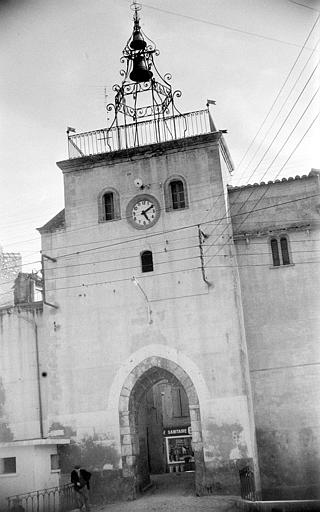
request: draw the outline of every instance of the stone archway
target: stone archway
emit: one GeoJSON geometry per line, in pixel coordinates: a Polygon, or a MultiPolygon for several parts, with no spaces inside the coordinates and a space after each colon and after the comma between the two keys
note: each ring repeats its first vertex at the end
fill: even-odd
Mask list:
{"type": "Polygon", "coordinates": [[[200,489],[204,478],[204,461],[202,435],[201,419],[198,395],[194,385],[187,373],[177,364],[165,358],[153,356],[155,357],[149,357],[140,362],[131,372],[126,379],[122,387],[120,395],[119,404],[120,437],[123,475],[125,477],[133,477],[137,491],[140,486],[138,467],[139,451],[139,447],[137,427],[137,416],[138,406],[143,395],[154,385],[164,379],[173,384],[180,384],[184,389],[188,398],[192,433],[192,443],[195,461],[195,478],[196,492],[200,489]]]}

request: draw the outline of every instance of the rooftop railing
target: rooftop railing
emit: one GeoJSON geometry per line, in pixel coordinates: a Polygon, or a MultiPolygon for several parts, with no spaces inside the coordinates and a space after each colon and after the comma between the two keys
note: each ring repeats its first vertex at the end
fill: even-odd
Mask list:
{"type": "Polygon", "coordinates": [[[208,133],[212,131],[208,110],[201,110],[177,116],[167,117],[169,118],[156,119],[102,129],[68,136],[68,141],[69,159],[77,158],[85,156],[94,155],[157,143],[208,133]]]}

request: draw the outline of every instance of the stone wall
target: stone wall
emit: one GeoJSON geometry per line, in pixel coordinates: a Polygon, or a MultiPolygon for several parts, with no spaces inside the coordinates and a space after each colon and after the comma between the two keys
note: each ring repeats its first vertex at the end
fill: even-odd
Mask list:
{"type": "MultiPolygon", "coordinates": [[[[39,379],[41,390],[45,385],[46,377],[41,375],[42,370],[37,364],[37,344],[39,353],[43,350],[44,331],[42,321],[42,307],[39,303],[37,306],[28,308],[13,307],[0,309],[0,350],[1,354],[0,363],[0,441],[5,442],[17,439],[31,439],[41,437],[41,428],[40,423],[41,411],[39,389],[39,379]]],[[[41,405],[45,408],[43,401],[41,405]]]]}
{"type": "Polygon", "coordinates": [[[320,467],[320,394],[319,337],[320,277],[318,260],[320,235],[319,228],[319,173],[313,172],[308,176],[272,184],[230,190],[230,202],[233,207],[237,258],[239,267],[254,405],[259,461],[264,499],[285,498],[299,498],[303,499],[319,497],[320,467]],[[270,247],[270,238],[285,232],[288,238],[291,259],[289,265],[273,266],[270,247]],[[249,199],[243,210],[252,210],[258,197],[262,198],[257,211],[242,224],[235,212],[243,200],[249,199]]]}
{"type": "MultiPolygon", "coordinates": [[[[137,463],[136,443],[122,443],[130,426],[128,415],[130,394],[125,388],[135,377],[137,370],[142,375],[153,368],[158,369],[159,358],[186,390],[189,399],[191,422],[195,424],[193,439],[198,465],[196,477],[200,490],[212,486],[213,471],[229,465],[231,455],[236,460],[243,457],[236,449],[229,426],[239,424],[247,456],[256,460],[252,412],[238,278],[233,266],[233,249],[225,242],[231,234],[230,220],[226,217],[227,197],[220,144],[220,133],[211,133],[203,136],[58,163],[64,174],[66,207],[64,225],[42,228],[42,250],[57,261],[45,261],[46,291],[47,301],[57,305],[59,309],[45,308],[44,313],[47,324],[56,327],[47,343],[44,364],[48,366],[48,426],[58,423],[75,431],[78,442],[86,436],[106,436],[121,454],[121,463],[126,476],[126,467],[137,463]],[[135,178],[141,178],[149,194],[156,198],[161,208],[158,224],[145,231],[136,231],[126,217],[128,203],[142,192],[135,185],[135,178]],[[198,222],[208,218],[208,211],[213,219],[222,219],[217,244],[224,245],[216,264],[208,269],[206,281],[201,268],[198,222]],[[182,176],[188,187],[188,208],[168,211],[165,206],[164,182],[172,177],[182,176]],[[109,186],[119,193],[121,219],[99,223],[99,197],[109,186]],[[220,436],[212,437],[209,427],[212,423],[224,429],[229,437],[228,449],[217,455],[215,444],[220,442],[220,436]],[[140,253],[145,250],[152,251],[154,258],[154,272],[147,275],[141,271],[140,253]],[[141,287],[135,286],[132,275],[141,287]],[[191,392],[190,381],[196,393],[191,392]]],[[[209,220],[202,229],[208,233],[216,228],[215,220],[209,220]]],[[[153,380],[147,379],[145,391],[153,380]]]]}
{"type": "Polygon", "coordinates": [[[14,301],[13,294],[13,288],[15,279],[21,270],[21,265],[22,259],[20,253],[4,252],[0,245],[0,307],[7,305],[12,305],[14,301]]]}

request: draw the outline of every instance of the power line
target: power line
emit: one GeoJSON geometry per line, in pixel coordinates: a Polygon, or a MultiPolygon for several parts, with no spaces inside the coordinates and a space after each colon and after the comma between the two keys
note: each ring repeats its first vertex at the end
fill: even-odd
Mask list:
{"type": "MultiPolygon", "coordinates": [[[[192,203],[212,199],[216,197],[218,199],[224,197],[224,192],[216,195],[212,195],[192,200],[190,199],[189,203],[192,203]]],[[[95,223],[91,223],[84,226],[82,225],[78,228],[68,229],[68,234],[73,232],[77,232],[82,230],[89,229],[93,226],[97,225],[96,221],[95,223]]],[[[94,205],[90,202],[82,204],[83,205],[73,208],[76,209],[88,209],[88,207],[96,209],[97,207],[96,202],[94,205]]],[[[217,202],[216,201],[209,211],[206,216],[207,217],[211,210],[215,207],[217,202]]],[[[194,184],[190,190],[190,193],[195,188],[199,188],[196,186],[194,184]]],[[[25,242],[38,240],[38,236],[37,238],[27,240],[25,242]]],[[[16,245],[20,242],[15,242],[7,245],[12,245],[14,244],[16,245]]],[[[60,248],[71,246],[69,245],[65,246],[60,246],[60,248]]],[[[121,220],[127,218],[126,216],[118,220],[121,220]]],[[[199,187],[203,187],[202,183],[199,187]]],[[[166,208],[161,208],[162,211],[166,208]]],[[[80,244],[73,244],[78,246],[80,244]]],[[[88,244],[92,244],[89,241],[88,244]]],[[[157,181],[153,183],[158,183],[157,181]]]]}
{"type": "MultiPolygon", "coordinates": [[[[176,260],[172,260],[169,262],[158,262],[161,263],[173,263],[190,259],[198,258],[200,256],[198,255],[194,257],[183,258],[176,260]]],[[[284,202],[280,204],[285,204],[294,202],[298,201],[312,197],[318,196],[320,194],[315,194],[315,195],[284,202]]],[[[100,273],[101,272],[95,272],[91,273],[83,274],[78,275],[68,276],[69,278],[78,277],[100,273]]],[[[259,209],[259,210],[263,209],[267,209],[278,206],[279,204],[275,204],[277,205],[270,205],[266,207],[259,209]]],[[[317,252],[319,251],[309,250],[311,251],[305,250],[307,251],[293,251],[294,253],[309,252],[317,252]]],[[[108,272],[117,271],[117,269],[112,269],[110,270],[106,270],[101,273],[108,272]]],[[[135,266],[133,267],[128,267],[120,270],[126,270],[135,268],[139,268],[135,266]]],[[[255,253],[254,256],[260,255],[265,253],[255,253]]],[[[12,292],[6,292],[0,295],[6,295],[12,292]]],[[[188,249],[192,247],[188,247],[184,248],[179,248],[180,250],[184,249],[188,249]]],[[[245,253],[242,255],[248,256],[252,254],[245,253]]],[[[208,265],[207,268],[215,268],[213,267],[208,265]]],[[[318,240],[306,240],[313,242],[318,240]]],[[[226,246],[228,244],[222,244],[222,247],[226,246]]],[[[59,279],[57,278],[52,278],[47,280],[55,279],[59,279]]],[[[247,266],[251,266],[253,264],[248,264],[247,266]]],[[[303,242],[301,240],[295,242],[303,242]]],[[[244,215],[248,212],[243,212],[244,215]]],[[[186,269],[181,269],[182,272],[186,269]]],[[[213,257],[217,255],[214,253],[213,257]]],[[[167,251],[163,251],[164,254],[167,251]]],[[[242,254],[238,254],[239,257],[242,254]]],[[[60,278],[66,278],[65,276],[60,278]]],[[[213,246],[211,244],[209,247],[213,246]]],[[[258,211],[258,209],[254,210],[258,211]]],[[[197,246],[193,246],[194,248],[197,246]]],[[[210,259],[208,263],[211,261],[210,259]]],[[[179,249],[174,249],[177,250],[179,249]]],[[[195,267],[198,268],[200,267],[195,267]]],[[[87,286],[89,285],[84,285],[87,286]]]]}
{"type": "MultiPolygon", "coordinates": [[[[155,236],[162,236],[165,234],[174,232],[181,231],[188,228],[198,226],[199,222],[188,225],[182,226],[164,231],[162,231],[134,238],[131,240],[125,240],[121,242],[117,242],[112,244],[103,245],[95,248],[87,249],[81,251],[77,251],[70,253],[66,253],[58,256],[61,258],[93,251],[109,247],[112,247],[122,245],[125,243],[130,243],[134,241],[141,240],[145,240],[151,238],[155,236]]],[[[287,201],[278,203],[274,205],[270,205],[256,210],[257,211],[263,210],[275,207],[282,204],[287,204],[309,198],[318,196],[320,194],[315,194],[301,198],[287,201]]],[[[206,224],[211,223],[214,221],[212,220],[204,222],[206,223],[201,222],[200,224],[206,224]]],[[[226,218],[224,216],[219,219],[213,219],[215,221],[226,218]]],[[[247,212],[238,214],[242,215],[247,212]]],[[[238,213],[234,215],[235,217],[238,213]]]]}
{"type": "MultiPolygon", "coordinates": [[[[65,276],[52,277],[50,278],[46,277],[46,283],[49,281],[57,281],[63,279],[72,279],[78,277],[82,277],[113,272],[122,272],[128,270],[141,269],[141,265],[136,265],[132,266],[112,269],[106,269],[99,271],[90,272],[71,275],[65,276]]],[[[154,266],[165,265],[169,265],[183,261],[187,261],[200,258],[198,254],[194,256],[189,256],[184,258],[180,258],[173,260],[165,261],[161,261],[155,262],[154,266]]],[[[258,253],[237,253],[237,257],[246,256],[244,257],[252,256],[256,257],[271,254],[268,252],[260,252],[258,253]]],[[[313,249],[309,250],[291,251],[292,255],[304,253],[320,253],[320,249],[313,249]]],[[[140,255],[130,256],[130,259],[138,259],[140,255]]],[[[152,254],[167,254],[163,251],[160,253],[154,253],[152,254]]],[[[187,247],[186,248],[182,248],[179,250],[185,250],[189,248],[187,247]]],[[[198,248],[198,246],[193,246],[194,248],[198,248]]]]}
{"type": "MultiPolygon", "coordinates": [[[[145,236],[137,237],[133,240],[125,240],[121,242],[117,242],[113,244],[109,244],[93,248],[66,254],[64,255],[60,255],[59,258],[64,257],[86,253],[106,248],[111,248],[135,241],[142,240],[156,236],[162,236],[171,233],[194,227],[198,227],[199,223],[196,223],[165,231],[150,234],[145,236]]],[[[319,196],[319,194],[313,194],[308,196],[307,196],[290,200],[259,208],[252,210],[248,213],[252,213],[252,211],[261,211],[287,204],[289,204],[319,196]]],[[[245,215],[249,212],[244,212],[240,213],[238,212],[232,217],[236,217],[241,215],[245,215]]],[[[209,224],[217,220],[221,220],[219,219],[211,220],[200,224],[209,224]]],[[[223,243],[220,247],[224,247],[227,243],[223,243]]],[[[210,247],[214,245],[215,244],[210,244],[210,247]]],[[[189,239],[190,237],[185,238],[189,239]]]]}
{"type": "MultiPolygon", "coordinates": [[[[119,256],[115,258],[111,258],[100,260],[96,260],[88,262],[78,263],[50,268],[46,268],[46,273],[60,271],[66,269],[85,266],[112,262],[133,259],[137,257],[137,254],[129,256],[119,256]]],[[[153,251],[153,255],[158,254],[165,254],[199,247],[198,243],[194,245],[174,248],[171,249],[166,247],[160,251],[153,251]]],[[[296,244],[305,243],[320,242],[320,239],[303,238],[305,239],[294,240],[290,240],[291,245],[296,244]]],[[[198,242],[198,237],[198,233],[189,237],[174,239],[169,242],[174,243],[181,241],[194,239],[198,242]]],[[[232,242],[219,244],[215,244],[215,246],[223,245],[230,245],[230,246],[246,240],[240,239],[236,239],[232,242]]],[[[261,245],[265,245],[265,241],[259,242],[250,241],[250,246],[261,245]]],[[[0,286],[6,284],[11,284],[12,279],[0,282],[0,286]]],[[[153,244],[153,246],[165,245],[163,241],[153,244]]],[[[295,250],[294,253],[303,252],[311,252],[309,251],[305,251],[295,250]]],[[[46,280],[54,280],[55,278],[46,277],[46,280]]],[[[130,249],[140,248],[142,246],[135,246],[130,249]]],[[[245,255],[255,255],[249,253],[245,253],[245,255]]],[[[205,248],[208,245],[204,244],[205,248]]],[[[310,251],[314,253],[314,250],[310,251]]],[[[258,254],[264,254],[263,252],[258,254]]],[[[41,263],[40,261],[35,263],[41,263]]],[[[74,277],[73,275],[68,277],[74,277]]]]}
{"type": "MultiPolygon", "coordinates": [[[[220,194],[216,196],[207,196],[206,198],[202,198],[192,201],[189,202],[199,201],[202,201],[206,199],[210,199],[214,197],[222,197],[223,195],[224,194],[220,194]]],[[[213,207],[217,205],[215,204],[214,204],[211,209],[211,211],[213,207]]],[[[75,230],[70,230],[67,232],[73,231],[77,231],[75,230]]],[[[95,242],[90,242],[90,244],[93,243],[95,242]]],[[[83,229],[83,227],[81,228],[78,229],[83,229]]],[[[88,227],[86,226],[84,227],[86,228],[88,227]]],[[[76,244],[77,246],[80,244],[76,244]]]]}
{"type": "MultiPolygon", "coordinates": [[[[289,159],[290,159],[292,155],[296,150],[306,135],[308,133],[318,117],[319,117],[320,113],[318,113],[316,117],[313,120],[306,131],[301,138],[299,142],[298,142],[286,161],[283,165],[279,172],[280,173],[282,169],[286,164],[289,159]]],[[[256,208],[257,204],[258,205],[269,189],[269,187],[266,187],[266,189],[255,204],[252,210],[249,211],[247,216],[243,219],[240,225],[241,226],[249,216],[252,212],[257,211],[256,208]]],[[[208,263],[212,260],[215,255],[210,258],[210,259],[208,263]]],[[[239,212],[238,210],[237,215],[239,212]]]]}
{"type": "MultiPolygon", "coordinates": [[[[70,285],[65,287],[61,287],[55,288],[51,290],[46,291],[51,292],[62,290],[80,288],[84,289],[93,286],[119,283],[120,282],[132,281],[132,277],[127,278],[123,278],[106,281],[102,281],[93,283],[82,283],[78,285],[70,285]]],[[[234,265],[229,264],[223,265],[210,265],[205,268],[233,268],[260,267],[277,268],[272,266],[268,263],[245,264],[239,265],[238,264],[234,265]]],[[[176,274],[183,272],[187,272],[195,270],[201,270],[200,266],[189,268],[184,268],[176,270],[159,273],[150,275],[139,275],[139,279],[145,278],[158,277],[165,275],[176,274]]],[[[295,262],[292,266],[300,265],[320,263],[320,260],[310,260],[308,261],[303,261],[295,262]]],[[[12,294],[12,290],[1,294],[0,295],[1,296],[12,294]]],[[[283,265],[279,267],[276,267],[280,269],[287,266],[283,265]]],[[[135,268],[141,268],[139,267],[130,267],[126,270],[135,268]]],[[[185,258],[188,259],[196,259],[194,258],[185,258]]],[[[258,252],[255,256],[259,256],[258,252]]],[[[4,305],[0,307],[7,307],[4,305]]],[[[168,263],[167,261],[162,263],[168,263]]],[[[199,258],[199,255],[196,257],[199,258]]],[[[120,269],[125,270],[127,269],[120,269]]]]}
{"type": "Polygon", "coordinates": [[[316,12],[320,12],[319,10],[314,8],[298,2],[293,0],[287,0],[292,3],[303,7],[314,11],[316,12]]]}
{"type": "Polygon", "coordinates": [[[222,24],[184,14],[178,13],[160,8],[155,7],[148,4],[144,3],[144,7],[160,12],[188,19],[194,21],[202,23],[213,26],[216,26],[227,30],[248,35],[266,40],[277,42],[279,43],[297,47],[301,48],[301,45],[276,38],[271,37],[262,35],[257,33],[248,31],[222,24]]]}
{"type": "MultiPolygon", "coordinates": [[[[248,34],[253,35],[257,37],[261,37],[265,39],[272,39],[276,40],[277,39],[267,37],[260,34],[253,33],[235,28],[225,25],[212,22],[208,21],[209,20],[200,19],[195,17],[177,13],[171,11],[167,11],[147,4],[145,6],[148,8],[164,12],[173,15],[188,18],[205,23],[218,26],[225,28],[229,30],[233,30],[238,32],[242,32],[248,34]]],[[[296,46],[301,46],[294,43],[290,43],[286,42],[286,44],[293,44],[296,46]]],[[[285,42],[280,40],[279,40],[281,42],[285,42]]],[[[304,47],[306,43],[305,43],[303,47],[304,47]]],[[[308,6],[303,6],[306,7],[308,6]]]]}
{"type": "MultiPolygon", "coordinates": [[[[275,99],[272,104],[268,111],[266,116],[262,122],[257,133],[247,149],[240,162],[238,166],[239,168],[252,146],[256,140],[262,129],[273,109],[282,92],[288,81],[298,61],[303,52],[310,37],[313,31],[319,20],[320,14],[316,20],[311,29],[305,41],[288,74],[275,99]]],[[[315,49],[314,49],[311,55],[314,53],[315,49]]]]}
{"type": "MultiPolygon", "coordinates": [[[[265,137],[270,132],[283,109],[286,103],[303,73],[312,56],[315,51],[316,47],[310,55],[310,56],[294,84],[288,94],[276,116],[264,136],[265,137]]],[[[243,174],[248,168],[254,159],[262,145],[264,141],[264,139],[263,139],[258,146],[258,147],[251,159],[247,164],[243,171],[241,173],[239,179],[240,179],[243,174]]],[[[299,96],[296,101],[296,102],[293,106],[284,122],[285,122],[288,117],[289,116],[300,97],[301,96],[299,96]]],[[[314,69],[314,71],[311,76],[312,76],[315,71],[314,69]]],[[[304,88],[308,85],[306,84],[304,88]]],[[[318,40],[317,47],[319,42],[318,40]]],[[[318,67],[316,66],[315,70],[318,67]]],[[[310,77],[308,81],[309,81],[311,77],[310,77]]],[[[301,91],[303,92],[304,89],[301,91]]],[[[241,165],[240,163],[239,166],[241,165]]]]}
{"type": "MultiPolygon", "coordinates": [[[[76,210],[82,210],[90,208],[94,208],[92,201],[83,202],[81,203],[82,204],[77,206],[73,206],[73,211],[76,210]]],[[[0,228],[2,227],[13,226],[28,223],[35,217],[31,217],[31,219],[25,219],[25,218],[21,221],[10,223],[6,222],[2,224],[0,224],[0,228]]],[[[148,189],[153,185],[158,185],[160,184],[160,180],[155,181],[147,183],[143,192],[139,192],[142,193],[148,193],[148,189]]],[[[201,184],[196,184],[195,183],[194,188],[200,188],[204,186],[201,184]]],[[[146,160],[150,158],[149,157],[144,157],[140,159],[146,160]]],[[[8,218],[6,215],[6,219],[8,218]]]]}
{"type": "MultiPolygon", "coordinates": [[[[317,68],[319,63],[318,63],[309,77],[307,81],[295,102],[282,124],[280,128],[266,150],[260,161],[255,168],[248,179],[248,181],[251,179],[257,170],[263,159],[267,153],[280,132],[284,125],[297,103],[306,88],[317,68]]],[[[319,87],[304,111],[298,120],[293,129],[271,163],[267,168],[263,175],[261,179],[263,179],[275,161],[290,138],[296,128],[309,107],[316,95],[319,90],[319,87]]],[[[231,213],[232,206],[231,205],[226,213],[225,218],[231,213]]],[[[285,166],[282,166],[276,176],[277,177],[285,166]]],[[[210,236],[214,231],[218,227],[220,223],[211,231],[210,236]]],[[[252,191],[246,201],[248,201],[251,196],[253,192],[252,191]]],[[[228,228],[226,227],[223,232],[228,228]]],[[[206,217],[209,215],[207,213],[206,217]]]]}
{"type": "MultiPolygon", "coordinates": [[[[268,146],[254,170],[248,179],[249,180],[250,180],[269,151],[280,132],[290,116],[301,97],[310,81],[317,70],[319,66],[319,60],[317,64],[318,65],[316,65],[304,86],[287,115],[283,121],[280,127],[276,133],[272,140],[268,146]]],[[[319,91],[318,87],[315,94],[319,91]]],[[[269,166],[267,170],[269,170],[271,166],[269,166]]],[[[263,177],[264,177],[266,173],[264,173],[263,177]]],[[[307,105],[309,106],[311,102],[307,105]]],[[[284,147],[282,146],[281,150],[284,147]]],[[[275,161],[273,160],[272,164],[275,161]]]]}
{"type": "MultiPolygon", "coordinates": [[[[82,223],[80,228],[67,229],[68,234],[75,232],[77,232],[94,227],[98,226],[98,212],[97,215],[97,222],[86,224],[84,227],[82,223]]],[[[191,200],[190,198],[189,203],[195,203],[203,201],[210,200],[214,198],[222,198],[225,193],[219,193],[221,194],[213,195],[211,194],[207,196],[191,200]]],[[[73,210],[84,209],[88,210],[88,206],[96,211],[97,211],[97,203],[91,204],[93,203],[89,202],[77,207],[74,207],[73,210]]],[[[201,188],[203,187],[207,189],[207,186],[201,185],[192,185],[192,191],[195,189],[201,188]]],[[[129,216],[124,215],[119,220],[123,220],[131,217],[129,216]]],[[[160,208],[160,212],[166,210],[166,206],[160,208]]],[[[68,247],[70,246],[68,245],[64,246],[60,246],[59,248],[68,247]]],[[[143,192],[147,194],[150,192],[143,192]]],[[[74,245],[79,245],[78,243],[74,245]]],[[[149,193],[152,194],[152,192],[149,193]]],[[[136,235],[131,235],[134,236],[136,235]]]]}
{"type": "MultiPolygon", "coordinates": [[[[299,118],[297,122],[293,128],[283,144],[263,175],[262,180],[287,143],[293,133],[300,122],[313,101],[317,94],[320,88],[320,85],[309,102],[307,106],[299,118]]],[[[294,149],[285,163],[280,169],[277,174],[276,177],[279,175],[286,164],[298,147],[304,138],[315,122],[319,115],[318,114],[313,121],[294,149]]],[[[249,195],[247,199],[243,202],[239,209],[237,214],[249,200],[255,191],[253,190],[249,195]]],[[[266,189],[261,197],[259,201],[265,196],[269,189],[271,185],[267,185],[266,189]]],[[[225,218],[230,214],[232,207],[230,207],[226,213],[225,218]]],[[[228,227],[227,225],[220,235],[215,239],[217,240],[219,236],[226,231],[228,227]]],[[[217,225],[210,234],[210,236],[217,227],[217,225]]]]}
{"type": "MultiPolygon", "coordinates": [[[[132,276],[127,278],[123,278],[106,281],[101,281],[99,282],[67,286],[65,287],[60,287],[50,290],[46,290],[49,292],[53,292],[61,290],[65,290],[69,289],[80,288],[84,289],[93,286],[112,284],[121,282],[132,281],[132,276]]],[[[165,272],[149,275],[143,274],[139,275],[139,279],[152,278],[175,274],[197,270],[202,270],[201,266],[195,266],[197,267],[186,268],[165,272]]],[[[233,265],[211,265],[205,268],[234,268],[257,267],[270,267],[270,263],[262,264],[255,264],[233,265]]],[[[298,262],[294,263],[294,266],[299,265],[312,264],[319,263],[320,259],[318,260],[314,260],[298,262]]],[[[280,268],[287,267],[283,264],[280,268]]]]}

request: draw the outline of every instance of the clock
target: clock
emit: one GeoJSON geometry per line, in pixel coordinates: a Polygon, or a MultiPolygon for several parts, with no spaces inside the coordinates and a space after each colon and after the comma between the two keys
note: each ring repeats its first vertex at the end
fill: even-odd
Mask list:
{"type": "Polygon", "coordinates": [[[126,211],[126,216],[131,225],[137,229],[146,229],[153,226],[158,220],[160,216],[160,205],[157,199],[152,196],[148,194],[142,194],[133,198],[128,204],[126,211]]]}

